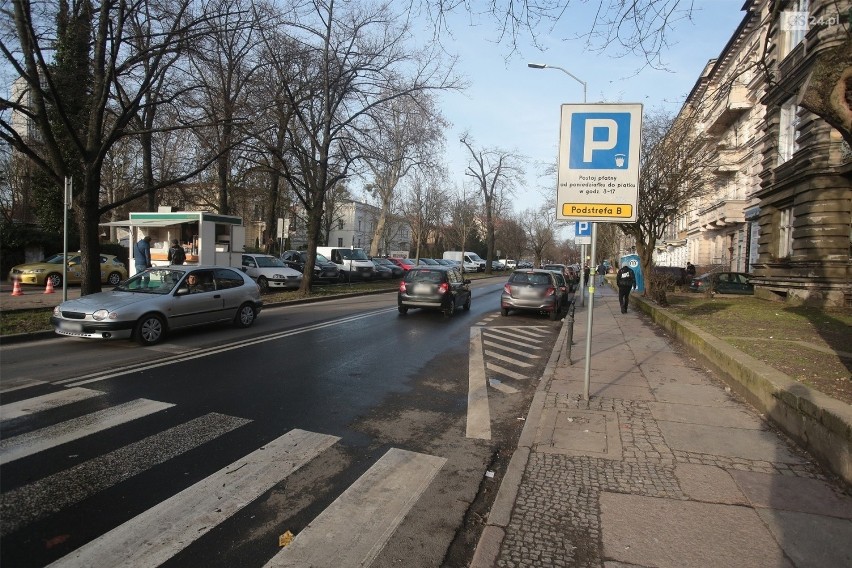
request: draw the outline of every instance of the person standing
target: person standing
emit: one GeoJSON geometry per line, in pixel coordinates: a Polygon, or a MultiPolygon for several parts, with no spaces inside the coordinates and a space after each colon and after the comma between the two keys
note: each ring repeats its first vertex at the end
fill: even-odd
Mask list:
{"type": "MultiPolygon", "coordinates": [[[[152,266],[150,248],[151,236],[145,236],[136,243],[133,256],[134,260],[135,270],[137,274],[152,266]]],[[[143,276],[143,282],[142,287],[147,289],[149,278],[143,276]]]]}
{"type": "Polygon", "coordinates": [[[171,265],[183,265],[185,261],[186,257],[185,252],[183,248],[179,243],[178,239],[172,239],[172,245],[169,249],[168,254],[168,260],[171,265]]]}
{"type": "Polygon", "coordinates": [[[623,264],[616,274],[616,279],[619,295],[619,301],[621,308],[621,313],[627,313],[627,309],[629,304],[629,297],[631,290],[635,289],[636,285],[636,279],[634,271],[630,267],[625,264],[623,264]]]}
{"type": "Polygon", "coordinates": [[[685,272],[686,280],[685,284],[688,285],[690,284],[692,279],[695,277],[696,271],[695,266],[691,262],[687,262],[685,272]]]}

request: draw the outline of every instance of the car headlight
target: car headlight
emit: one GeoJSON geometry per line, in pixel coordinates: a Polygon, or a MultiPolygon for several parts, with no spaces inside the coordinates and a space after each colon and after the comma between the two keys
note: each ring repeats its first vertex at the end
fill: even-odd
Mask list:
{"type": "Polygon", "coordinates": [[[57,317],[61,317],[61,310],[59,305],[58,305],[54,307],[53,311],[53,315],[57,317]]]}
{"type": "Polygon", "coordinates": [[[101,321],[108,318],[110,314],[109,310],[103,309],[95,311],[92,315],[92,318],[97,321],[101,321]]]}
{"type": "Polygon", "coordinates": [[[37,268],[39,269],[27,269],[23,271],[23,273],[28,274],[37,274],[45,272],[45,269],[41,268],[37,268]]]}

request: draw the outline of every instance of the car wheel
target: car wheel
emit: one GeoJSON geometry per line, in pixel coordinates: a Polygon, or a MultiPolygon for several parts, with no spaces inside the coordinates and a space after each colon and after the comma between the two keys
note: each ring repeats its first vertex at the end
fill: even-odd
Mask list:
{"type": "Polygon", "coordinates": [[[234,325],[240,328],[247,328],[252,325],[256,318],[256,311],[254,306],[249,303],[244,303],[239,309],[235,317],[234,325]]]}
{"type": "Polygon", "coordinates": [[[347,279],[345,273],[341,271],[341,272],[338,273],[338,280],[337,278],[338,283],[346,283],[347,281],[347,279]]]}
{"type": "Polygon", "coordinates": [[[449,318],[453,316],[455,311],[455,305],[454,301],[451,301],[449,305],[442,310],[444,317],[445,318],[449,318]]]}
{"type": "Polygon", "coordinates": [[[549,320],[554,321],[558,320],[561,309],[557,306],[555,306],[553,310],[549,313],[549,320]]]}
{"type": "Polygon", "coordinates": [[[398,305],[398,310],[401,315],[403,315],[407,314],[408,308],[402,305],[398,305]]]}
{"type": "Polygon", "coordinates": [[[46,278],[46,280],[50,280],[53,287],[57,288],[62,286],[62,275],[57,273],[50,273],[46,278]]]}
{"type": "Polygon", "coordinates": [[[268,280],[264,277],[262,276],[258,278],[257,283],[262,293],[267,293],[269,290],[269,285],[268,280]]]}
{"type": "Polygon", "coordinates": [[[471,307],[471,305],[472,297],[469,295],[464,305],[463,306],[463,310],[465,311],[469,311],[471,307]]]}
{"type": "Polygon", "coordinates": [[[501,308],[501,316],[503,316],[505,317],[509,315],[509,310],[506,308],[501,308]]]}
{"type": "Polygon", "coordinates": [[[147,314],[138,320],[134,332],[134,336],[138,343],[144,346],[149,346],[157,343],[165,336],[165,326],[163,318],[156,314],[147,314]]]}
{"type": "Polygon", "coordinates": [[[113,272],[108,275],[107,282],[111,285],[115,286],[118,285],[121,281],[121,274],[117,272],[113,272]]]}

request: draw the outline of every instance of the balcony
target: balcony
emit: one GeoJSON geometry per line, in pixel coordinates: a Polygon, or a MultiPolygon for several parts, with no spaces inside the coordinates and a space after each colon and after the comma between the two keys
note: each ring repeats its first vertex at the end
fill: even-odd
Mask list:
{"type": "Polygon", "coordinates": [[[731,126],[741,115],[749,110],[753,107],[753,103],[749,97],[749,93],[747,87],[740,85],[735,85],[726,93],[720,90],[718,94],[718,100],[714,101],[707,114],[707,134],[711,136],[717,136],[721,134],[731,126]]]}
{"type": "Polygon", "coordinates": [[[732,199],[728,200],[720,200],[700,210],[699,211],[699,223],[702,230],[716,230],[744,223],[745,221],[744,210],[748,201],[742,199],[732,199]]]}
{"type": "Polygon", "coordinates": [[[735,148],[719,148],[717,151],[717,160],[714,172],[718,174],[728,174],[735,173],[741,170],[747,157],[747,150],[743,147],[735,148]]]}

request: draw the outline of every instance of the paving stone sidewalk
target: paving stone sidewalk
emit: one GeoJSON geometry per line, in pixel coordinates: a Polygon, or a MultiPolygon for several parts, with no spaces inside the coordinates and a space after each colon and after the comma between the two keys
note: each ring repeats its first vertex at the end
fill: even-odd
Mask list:
{"type": "Polygon", "coordinates": [[[570,364],[565,345],[567,322],[560,336],[564,350],[543,379],[471,565],[475,567],[738,567],[852,567],[852,500],[845,487],[823,473],[811,459],[729,391],[636,311],[621,315],[615,291],[599,287],[595,297],[590,372],[590,401],[583,400],[588,308],[577,307],[570,364]]]}

